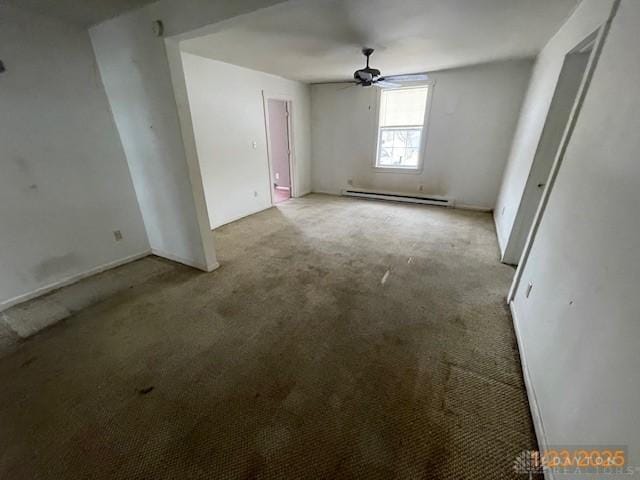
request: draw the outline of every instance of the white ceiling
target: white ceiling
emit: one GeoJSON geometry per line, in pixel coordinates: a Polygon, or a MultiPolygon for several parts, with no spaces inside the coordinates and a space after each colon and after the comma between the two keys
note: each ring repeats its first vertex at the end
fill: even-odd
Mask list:
{"type": "Polygon", "coordinates": [[[57,18],[64,21],[84,26],[89,26],[95,24],[150,3],[157,0],[0,0],[3,3],[16,7],[32,11],[40,14],[57,18]]]}
{"type": "Polygon", "coordinates": [[[183,42],[182,47],[184,51],[293,79],[312,83],[351,79],[353,72],[364,65],[364,58],[359,51],[364,45],[376,48],[371,64],[382,71],[383,75],[424,72],[510,58],[520,58],[536,55],[581,0],[292,0],[281,4],[245,15],[219,25],[214,33],[183,42]]]}

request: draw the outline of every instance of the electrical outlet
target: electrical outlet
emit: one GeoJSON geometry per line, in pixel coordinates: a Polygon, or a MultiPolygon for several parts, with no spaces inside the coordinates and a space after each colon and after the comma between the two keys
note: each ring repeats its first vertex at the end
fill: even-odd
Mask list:
{"type": "Polygon", "coordinates": [[[116,241],[121,241],[123,238],[123,236],[120,230],[115,230],[117,231],[113,231],[113,234],[116,241]]]}
{"type": "Polygon", "coordinates": [[[257,142],[255,141],[252,142],[252,147],[253,149],[257,149],[257,142]]]}
{"type": "Polygon", "coordinates": [[[348,185],[353,186],[353,181],[352,179],[348,179],[347,182],[348,185]]]}
{"type": "Polygon", "coordinates": [[[277,171],[275,174],[275,179],[278,180],[279,180],[279,174],[277,171]]]}

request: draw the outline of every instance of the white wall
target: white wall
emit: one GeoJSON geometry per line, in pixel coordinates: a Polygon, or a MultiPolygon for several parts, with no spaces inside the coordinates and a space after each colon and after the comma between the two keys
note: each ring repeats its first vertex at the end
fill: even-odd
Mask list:
{"type": "Polygon", "coordinates": [[[458,205],[490,209],[494,207],[503,170],[531,69],[531,60],[520,60],[487,64],[431,73],[435,82],[423,170],[422,174],[377,172],[372,168],[375,154],[375,104],[377,90],[339,84],[312,85],[312,179],[314,191],[336,193],[347,187],[347,181],[352,178],[354,186],[371,187],[393,191],[418,192],[421,184],[424,193],[452,197],[458,205]]]}
{"type": "Polygon", "coordinates": [[[157,254],[191,265],[206,269],[211,259],[206,258],[203,235],[199,227],[197,211],[180,129],[169,67],[163,39],[153,36],[150,29],[151,20],[142,27],[135,15],[127,15],[93,28],[91,34],[96,56],[128,162],[151,246],[157,254]]]}
{"type": "Polygon", "coordinates": [[[193,155],[192,134],[184,127],[189,124],[179,55],[176,44],[178,39],[191,35],[208,33],[209,25],[279,2],[275,0],[237,0],[233,2],[203,2],[199,0],[162,0],[90,28],[90,34],[102,77],[127,158],[152,249],[158,254],[207,270],[217,267],[197,158],[193,155]],[[154,37],[151,22],[160,19],[165,27],[165,39],[154,37]]]}
{"type": "MultiPolygon", "coordinates": [[[[583,0],[568,20],[550,40],[538,56],[533,70],[525,100],[521,111],[517,129],[512,144],[508,162],[503,177],[499,195],[494,214],[501,251],[504,255],[509,242],[516,239],[511,239],[515,220],[538,145],[565,56],[573,48],[598,28],[606,19],[611,9],[612,0],[583,0]]],[[[503,257],[503,261],[517,264],[518,258],[503,257]]],[[[525,229],[524,236],[528,233],[525,229]]]]}
{"type": "Polygon", "coordinates": [[[292,117],[295,160],[294,196],[304,195],[311,190],[310,165],[310,88],[305,84],[183,52],[183,64],[197,151],[208,209],[211,229],[271,206],[269,171],[262,91],[272,95],[286,96],[293,101],[292,117]]]}
{"type": "Polygon", "coordinates": [[[640,94],[640,63],[638,59],[638,26],[640,22],[640,4],[635,0],[623,0],[607,39],[529,256],[513,305],[523,358],[526,362],[546,437],[538,439],[544,444],[628,445],[630,455],[628,465],[640,465],[640,357],[638,350],[640,339],[640,166],[640,94]],[[528,283],[534,284],[529,298],[524,297],[528,283]]]}
{"type": "Polygon", "coordinates": [[[39,290],[99,267],[147,252],[149,247],[124,154],[95,63],[87,30],[5,6],[0,6],[0,58],[5,62],[6,72],[0,75],[0,229],[0,309],[39,290]],[[114,240],[113,230],[121,230],[124,237],[119,243],[114,240]]]}

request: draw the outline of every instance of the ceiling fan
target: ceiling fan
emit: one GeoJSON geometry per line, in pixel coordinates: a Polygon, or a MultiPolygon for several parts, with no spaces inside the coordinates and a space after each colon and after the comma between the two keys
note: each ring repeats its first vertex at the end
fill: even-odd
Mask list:
{"type": "Polygon", "coordinates": [[[366,64],[365,68],[354,71],[354,83],[363,87],[376,86],[381,88],[398,87],[402,84],[394,82],[409,82],[429,80],[429,77],[425,74],[396,75],[392,76],[382,77],[380,70],[370,67],[369,64],[370,57],[375,50],[372,48],[363,48],[362,51],[366,58],[366,64]]]}

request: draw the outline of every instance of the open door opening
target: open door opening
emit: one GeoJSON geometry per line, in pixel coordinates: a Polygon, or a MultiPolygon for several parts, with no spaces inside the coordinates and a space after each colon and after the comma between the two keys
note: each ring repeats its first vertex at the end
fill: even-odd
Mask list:
{"type": "Polygon", "coordinates": [[[543,130],[514,223],[513,231],[504,253],[503,262],[510,264],[517,264],[524,250],[526,241],[532,226],[558,152],[560,147],[588,66],[595,39],[595,34],[566,55],[549,109],[543,130]]]}
{"type": "Polygon", "coordinates": [[[272,200],[274,204],[288,200],[292,195],[291,155],[290,126],[290,106],[287,100],[268,98],[266,102],[266,111],[268,145],[270,165],[272,200]]]}
{"type": "MultiPolygon", "coordinates": [[[[571,101],[567,108],[566,118],[557,126],[562,128],[562,133],[558,138],[557,144],[551,143],[553,159],[549,161],[550,165],[544,172],[546,182],[542,186],[535,208],[526,236],[522,244],[522,250],[512,284],[507,299],[507,303],[511,303],[518,288],[532,248],[538,230],[545,213],[550,196],[553,192],[554,184],[561,166],[584,100],[603,48],[604,40],[608,34],[611,18],[596,31],[567,54],[560,73],[556,90],[554,94],[541,139],[527,183],[526,187],[530,188],[535,179],[534,174],[538,160],[538,155],[542,150],[542,143],[545,138],[545,131],[556,108],[564,102],[560,103],[561,84],[572,85],[571,81],[578,81],[578,86],[573,95],[569,97],[571,101]]],[[[521,204],[525,201],[524,195],[521,204]]]]}

